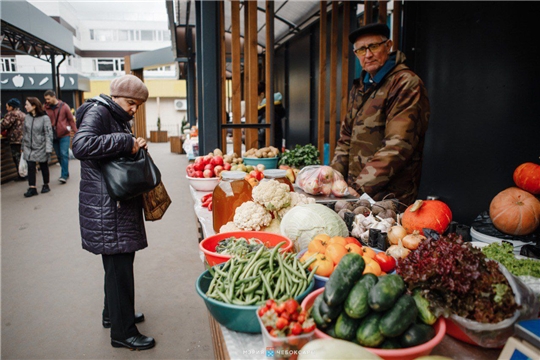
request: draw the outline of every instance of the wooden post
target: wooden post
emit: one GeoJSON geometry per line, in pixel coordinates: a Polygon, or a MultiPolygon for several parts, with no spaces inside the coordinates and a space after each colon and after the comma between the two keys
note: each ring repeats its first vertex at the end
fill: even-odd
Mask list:
{"type": "MultiPolygon", "coordinates": [[[[250,98],[249,107],[246,107],[246,111],[249,115],[246,122],[252,124],[256,124],[258,115],[258,98],[257,89],[258,81],[257,38],[257,2],[253,1],[248,1],[244,4],[249,4],[248,8],[249,16],[248,25],[249,23],[248,46],[249,66],[248,70],[249,74],[249,88],[247,93],[247,97],[250,98]]],[[[258,133],[258,129],[246,129],[246,134],[250,134],[248,143],[248,138],[246,135],[246,150],[253,148],[257,148],[258,133]]]]}
{"type": "Polygon", "coordinates": [[[332,1],[331,28],[331,42],[330,75],[330,107],[329,138],[329,145],[330,149],[329,160],[333,159],[334,152],[336,144],[336,129],[337,107],[337,73],[338,31],[339,20],[338,16],[339,9],[339,5],[337,1],[332,1]]]}
{"type": "Polygon", "coordinates": [[[372,23],[373,15],[373,10],[372,6],[373,2],[374,1],[364,0],[364,25],[368,25],[368,24],[372,23]]]}
{"type": "Polygon", "coordinates": [[[326,70],[326,49],[327,43],[326,38],[327,16],[327,3],[325,0],[320,2],[320,38],[319,61],[319,78],[318,101],[318,130],[317,134],[318,140],[317,142],[320,155],[321,164],[324,160],[325,123],[325,116],[326,70]]]}
{"type": "MultiPolygon", "coordinates": [[[[231,20],[232,24],[231,35],[232,47],[231,45],[232,57],[232,102],[233,124],[241,124],[241,69],[240,64],[241,60],[240,45],[240,13],[239,0],[231,0],[231,20]]],[[[241,152],[242,138],[241,129],[233,129],[233,151],[241,157],[241,152]]]]}
{"type": "Polygon", "coordinates": [[[265,116],[267,124],[271,124],[271,128],[266,129],[266,146],[274,145],[274,142],[279,140],[278,149],[281,149],[281,139],[274,139],[275,127],[282,124],[275,124],[274,107],[274,90],[273,77],[274,55],[274,0],[266,0],[266,39],[265,70],[266,90],[265,88],[266,96],[266,112],[265,116]]]}
{"type": "MultiPolygon", "coordinates": [[[[341,102],[340,113],[341,121],[344,121],[347,112],[348,90],[349,89],[348,82],[349,76],[348,72],[349,64],[349,57],[350,47],[347,35],[350,33],[350,16],[351,6],[350,2],[346,1],[343,4],[343,18],[342,41],[341,75],[341,102]]],[[[332,161],[333,156],[331,156],[332,161]]]]}
{"type": "Polygon", "coordinates": [[[394,4],[393,8],[392,25],[392,34],[393,46],[393,50],[399,50],[400,35],[401,21],[401,17],[402,7],[401,0],[394,0],[393,4],[394,4]]]}
{"type": "Polygon", "coordinates": [[[378,0],[379,6],[378,21],[379,23],[386,24],[387,22],[387,0],[378,0]]]}
{"type": "MultiPolygon", "coordinates": [[[[221,124],[227,124],[226,107],[227,96],[226,93],[226,52],[225,33],[224,2],[219,2],[219,27],[220,51],[221,58],[220,65],[221,70],[220,83],[222,97],[221,106],[221,124]]],[[[227,128],[222,128],[220,132],[221,138],[221,149],[224,154],[228,153],[227,152],[227,128]]]]}
{"type": "MultiPolygon", "coordinates": [[[[244,44],[243,48],[244,68],[244,114],[245,122],[246,124],[250,123],[251,114],[249,110],[251,101],[250,90],[251,89],[250,84],[251,79],[250,64],[251,57],[250,56],[250,47],[249,34],[250,30],[249,21],[250,16],[249,13],[250,2],[248,1],[243,2],[244,10],[244,44]]],[[[247,145],[252,143],[251,136],[252,133],[247,129],[244,129],[245,138],[244,142],[246,151],[250,149],[247,145]]]]}

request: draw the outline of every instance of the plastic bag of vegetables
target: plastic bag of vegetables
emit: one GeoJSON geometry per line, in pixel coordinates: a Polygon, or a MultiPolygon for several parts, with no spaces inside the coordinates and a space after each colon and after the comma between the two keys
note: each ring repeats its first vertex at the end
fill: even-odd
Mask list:
{"type": "Polygon", "coordinates": [[[349,236],[349,232],[347,226],[337,213],[323,205],[317,204],[306,204],[297,206],[286,213],[283,218],[280,226],[281,234],[287,237],[293,241],[296,251],[299,252],[307,248],[309,243],[315,235],[325,233],[331,237],[336,236],[341,236],[345,237],[349,236]]]}
{"type": "Polygon", "coordinates": [[[305,166],[298,174],[296,181],[296,184],[305,192],[312,195],[318,195],[320,194],[328,196],[332,194],[337,197],[343,197],[349,195],[348,186],[341,174],[329,166],[321,165],[305,166]]]}

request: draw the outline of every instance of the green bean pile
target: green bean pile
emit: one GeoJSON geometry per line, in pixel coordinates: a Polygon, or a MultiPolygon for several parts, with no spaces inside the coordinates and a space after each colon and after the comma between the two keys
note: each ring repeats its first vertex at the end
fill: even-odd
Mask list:
{"type": "Polygon", "coordinates": [[[260,305],[270,298],[280,301],[296,297],[307,289],[315,273],[316,268],[308,275],[306,270],[315,258],[303,264],[297,259],[294,253],[281,253],[277,250],[286,242],[281,242],[271,250],[265,247],[260,248],[256,253],[247,253],[244,258],[233,257],[222,267],[216,266],[210,269],[213,279],[206,294],[209,297],[229,304],[242,305],[260,305]]]}
{"type": "Polygon", "coordinates": [[[219,241],[215,251],[218,253],[228,255],[234,255],[238,256],[243,257],[248,253],[255,252],[265,245],[262,242],[256,238],[246,239],[242,237],[240,238],[231,237],[226,239],[219,241]]]}

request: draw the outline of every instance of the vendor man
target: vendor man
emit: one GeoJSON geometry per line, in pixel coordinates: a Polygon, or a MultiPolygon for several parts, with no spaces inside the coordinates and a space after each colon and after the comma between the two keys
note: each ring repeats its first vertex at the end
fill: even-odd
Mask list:
{"type": "Polygon", "coordinates": [[[399,51],[391,52],[392,42],[389,38],[389,29],[387,25],[378,23],[364,26],[352,32],[348,37],[363,69],[359,79],[355,79],[349,95],[347,114],[341,125],[340,136],[331,165],[344,176],[353,195],[366,193],[376,200],[395,197],[404,204],[410,204],[416,200],[420,181],[424,138],[427,129],[430,110],[427,92],[421,79],[405,65],[405,55],[399,51]]]}

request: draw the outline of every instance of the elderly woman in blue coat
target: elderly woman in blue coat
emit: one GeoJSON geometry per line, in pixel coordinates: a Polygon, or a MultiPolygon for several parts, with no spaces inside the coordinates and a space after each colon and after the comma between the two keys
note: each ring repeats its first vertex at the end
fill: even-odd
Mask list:
{"type": "Polygon", "coordinates": [[[135,324],[144,320],[144,314],[135,313],[133,264],[136,251],[146,248],[147,244],[143,215],[142,195],[126,201],[116,202],[109,196],[100,167],[101,160],[123,157],[137,153],[140,147],[147,149],[146,141],[142,138],[135,138],[130,132],[130,123],[138,109],[148,99],[148,89],[140,79],[132,75],[125,75],[112,81],[110,87],[110,97],[103,94],[87,101],[77,111],[77,123],[78,131],[73,140],[73,155],[81,161],[81,178],[79,198],[79,217],[83,248],[95,254],[101,255],[105,272],[105,298],[102,319],[103,326],[111,329],[111,346],[116,347],[124,347],[134,350],[142,350],[152,348],[155,344],[155,340],[140,333],[135,324]]]}

